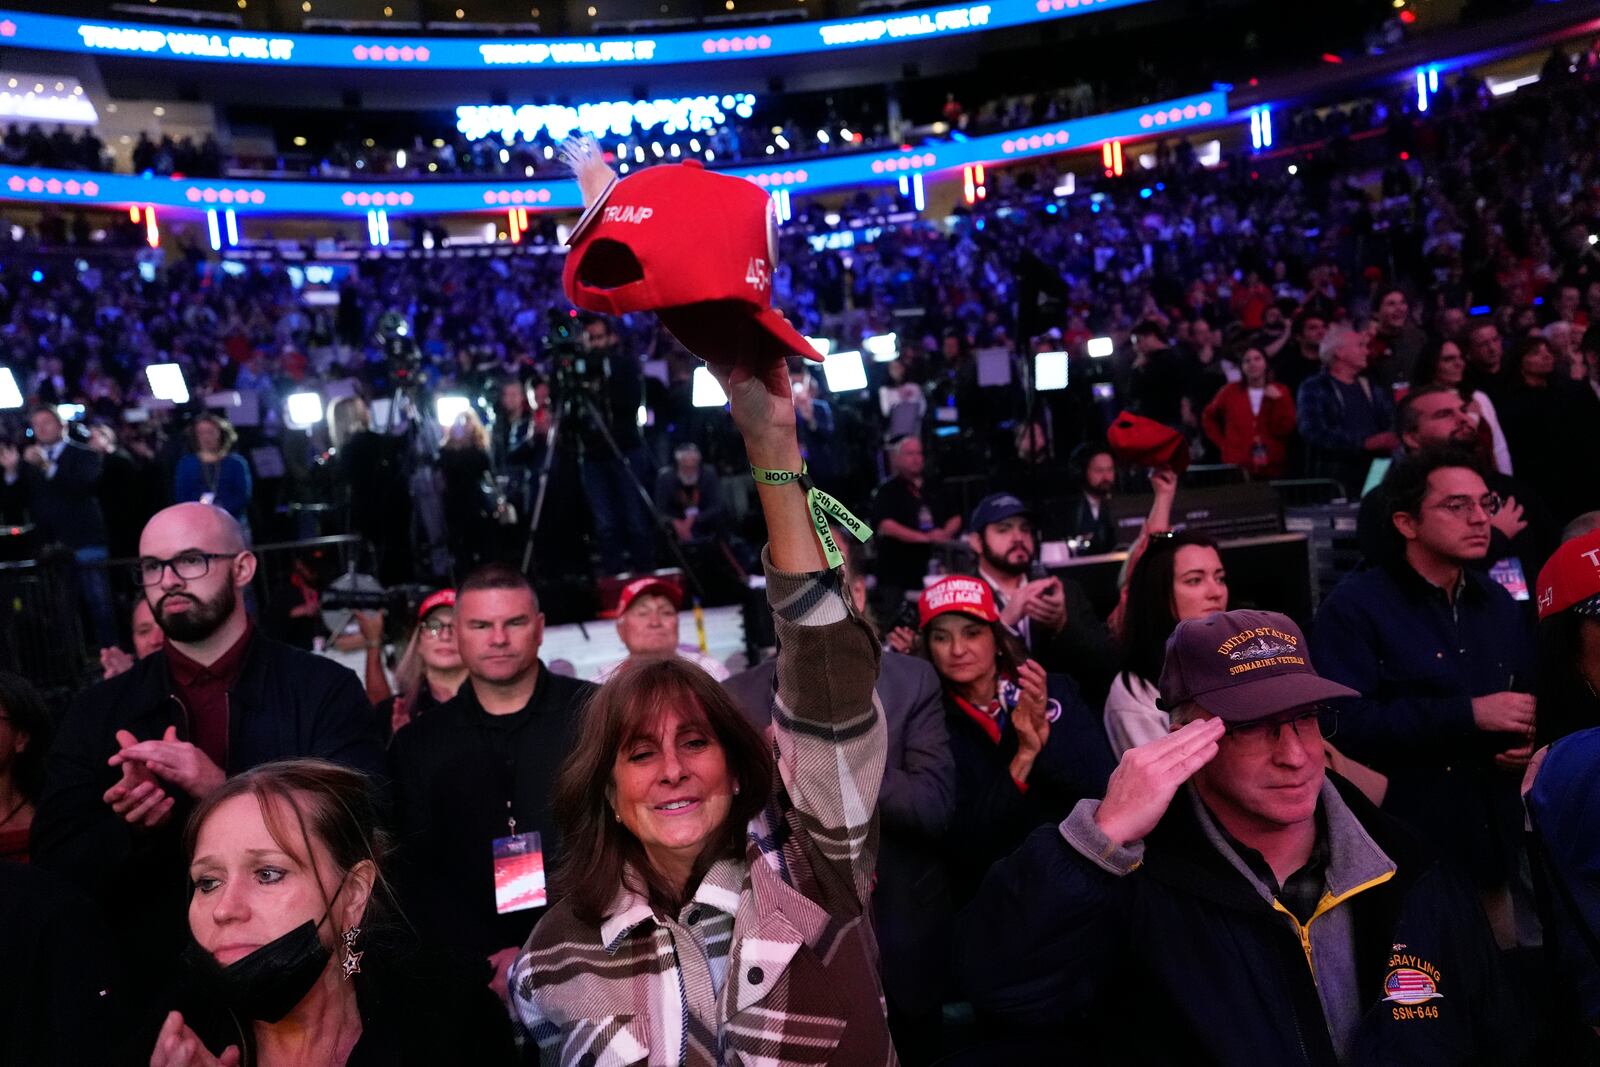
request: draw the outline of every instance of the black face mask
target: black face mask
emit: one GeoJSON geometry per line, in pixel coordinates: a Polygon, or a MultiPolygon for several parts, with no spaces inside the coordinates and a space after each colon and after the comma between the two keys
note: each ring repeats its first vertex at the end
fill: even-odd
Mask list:
{"type": "Polygon", "coordinates": [[[310,991],[332,957],[330,949],[322,944],[317,932],[319,924],[308,921],[225,967],[191,937],[182,955],[184,963],[201,982],[235,1012],[247,1018],[267,1023],[276,1023],[289,1013],[310,991]]]}

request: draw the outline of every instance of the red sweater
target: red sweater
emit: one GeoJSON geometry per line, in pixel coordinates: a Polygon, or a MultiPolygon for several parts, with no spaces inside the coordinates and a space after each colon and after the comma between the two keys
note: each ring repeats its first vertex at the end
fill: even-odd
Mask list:
{"type": "Polygon", "coordinates": [[[1201,421],[1206,436],[1218,447],[1223,462],[1240,466],[1253,475],[1271,478],[1282,476],[1286,470],[1288,442],[1296,427],[1294,402],[1287,388],[1276,384],[1268,385],[1258,414],[1252,414],[1248,390],[1243,382],[1232,382],[1221,388],[1203,411],[1201,421]],[[1251,455],[1258,440],[1265,448],[1265,462],[1259,462],[1251,455]]]}

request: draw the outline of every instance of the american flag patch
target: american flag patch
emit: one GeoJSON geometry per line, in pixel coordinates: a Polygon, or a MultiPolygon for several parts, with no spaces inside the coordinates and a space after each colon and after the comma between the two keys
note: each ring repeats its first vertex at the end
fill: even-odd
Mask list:
{"type": "Polygon", "coordinates": [[[1385,1001],[1408,1005],[1418,1004],[1443,996],[1438,991],[1434,979],[1422,971],[1414,968],[1399,968],[1390,972],[1384,980],[1385,1001]]]}

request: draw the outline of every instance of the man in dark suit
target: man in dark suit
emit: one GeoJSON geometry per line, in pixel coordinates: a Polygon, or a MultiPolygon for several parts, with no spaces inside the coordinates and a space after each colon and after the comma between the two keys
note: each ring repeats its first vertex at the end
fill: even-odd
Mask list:
{"type": "Polygon", "coordinates": [[[103,565],[108,556],[106,523],[97,497],[103,464],[100,454],[67,438],[64,425],[54,407],[40,406],[29,415],[34,441],[20,452],[12,444],[0,445],[0,468],[4,474],[5,495],[25,508],[38,530],[40,544],[61,544],[70,549],[79,565],[78,581],[81,600],[99,648],[118,644],[109,583],[103,565]]]}
{"type": "MultiPolygon", "coordinates": [[[[922,659],[885,650],[876,687],[888,729],[888,754],[879,796],[881,834],[874,922],[883,959],[883,980],[891,1030],[902,1061],[910,1067],[930,1061],[940,1046],[939,1029],[948,963],[944,949],[952,908],[939,851],[954,806],[955,770],[946,729],[940,683],[930,664],[922,659]]],[[[768,726],[775,692],[775,659],[770,659],[725,681],[724,687],[760,730],[768,726]]],[[[859,610],[865,612],[865,582],[859,576],[850,583],[859,610]]]]}

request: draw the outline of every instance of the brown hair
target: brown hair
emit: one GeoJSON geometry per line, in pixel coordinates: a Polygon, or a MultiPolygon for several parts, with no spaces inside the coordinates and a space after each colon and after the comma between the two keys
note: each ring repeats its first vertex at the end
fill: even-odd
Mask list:
{"type": "Polygon", "coordinates": [[[199,833],[206,820],[226,801],[246,795],[256,798],[269,833],[284,852],[314,866],[311,846],[313,839],[325,847],[341,877],[363,861],[371,861],[377,872],[362,926],[365,931],[389,925],[399,918],[392,891],[383,873],[392,848],[392,838],[381,826],[378,806],[369,778],[360,772],[325,760],[307,758],[268,762],[227,780],[199,803],[188,820],[183,835],[184,859],[192,861],[199,833]],[[293,813],[296,825],[291,829],[284,821],[285,812],[293,813]]]}
{"type": "MultiPolygon", "coordinates": [[[[963,617],[987,625],[994,637],[997,669],[1000,676],[1016,677],[1022,665],[1031,659],[1023,642],[1001,622],[988,623],[962,613],[963,617]]],[[[929,627],[918,629],[912,651],[932,664],[933,662],[926,635],[929,627]]]]}
{"type": "Polygon", "coordinates": [[[613,817],[613,769],[619,752],[634,737],[651,734],[663,715],[671,709],[702,719],[723,749],[731,777],[738,787],[726,820],[705,847],[682,894],[687,898],[715,859],[743,854],[746,823],[765,807],[773,786],[774,758],[769,741],[754,728],[721,686],[702,669],[675,657],[628,662],[592,696],[581,713],[573,746],[559,770],[552,805],[562,835],[563,857],[552,876],[553,891],[570,901],[577,918],[598,926],[631,867],[639,881],[627,887],[645,896],[660,913],[676,913],[683,901],[650,864],[638,839],[613,817]]]}
{"type": "Polygon", "coordinates": [[[201,422],[210,422],[216,427],[219,435],[219,452],[225,455],[232,451],[238,439],[237,431],[227,419],[214,413],[205,413],[194,419],[188,430],[188,435],[193,446],[197,451],[200,447],[198,429],[201,422]]]}

